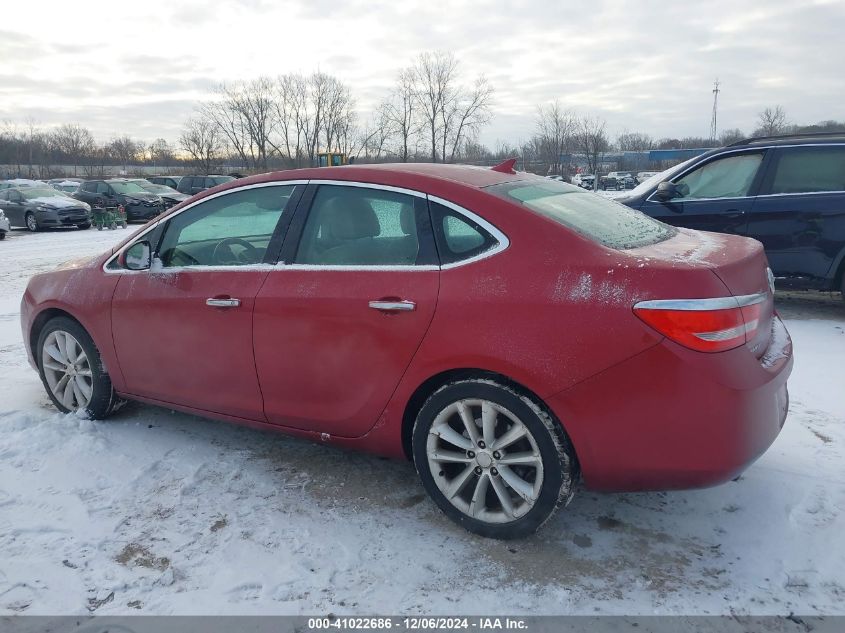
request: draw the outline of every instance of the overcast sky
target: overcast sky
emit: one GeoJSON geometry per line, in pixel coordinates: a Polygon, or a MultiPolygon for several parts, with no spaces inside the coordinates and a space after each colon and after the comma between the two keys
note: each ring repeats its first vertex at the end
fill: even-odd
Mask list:
{"type": "Polygon", "coordinates": [[[493,119],[480,138],[492,147],[498,138],[516,142],[532,135],[537,105],[558,98],[564,106],[606,118],[610,132],[641,131],[656,136],[708,136],[714,79],[720,79],[719,128],[754,129],[757,113],[767,105],[782,104],[793,123],[813,123],[825,119],[845,119],[845,0],[754,0],[565,2],[560,0],[441,2],[433,0],[187,0],[87,1],[7,0],[0,14],[0,120],[33,118],[46,126],[72,121],[89,127],[101,141],[122,133],[148,140],[161,136],[173,141],[196,103],[220,82],[320,68],[350,84],[363,116],[388,91],[398,71],[422,51],[439,49],[455,52],[466,80],[485,73],[495,88],[493,119]]]}

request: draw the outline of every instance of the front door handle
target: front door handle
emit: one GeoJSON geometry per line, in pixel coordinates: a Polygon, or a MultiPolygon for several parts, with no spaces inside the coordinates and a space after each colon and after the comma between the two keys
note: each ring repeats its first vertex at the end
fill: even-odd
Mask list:
{"type": "Polygon", "coordinates": [[[224,308],[235,307],[239,307],[241,303],[240,299],[234,298],[207,298],[206,301],[206,305],[212,307],[219,307],[224,308]]]}
{"type": "Polygon", "coordinates": [[[416,306],[415,302],[407,300],[375,300],[369,302],[369,307],[381,311],[414,311],[416,306]]]}
{"type": "Polygon", "coordinates": [[[731,209],[724,212],[724,217],[728,219],[738,219],[744,216],[746,212],[743,210],[731,209]]]}

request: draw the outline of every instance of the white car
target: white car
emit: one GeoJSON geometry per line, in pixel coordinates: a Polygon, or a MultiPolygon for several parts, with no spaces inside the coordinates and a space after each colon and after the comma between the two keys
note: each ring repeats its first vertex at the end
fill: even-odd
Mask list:
{"type": "Polygon", "coordinates": [[[2,209],[0,209],[0,240],[5,239],[7,233],[11,230],[11,226],[9,221],[2,209]]]}
{"type": "Polygon", "coordinates": [[[571,183],[581,187],[590,189],[594,187],[593,186],[595,181],[595,176],[587,174],[577,174],[571,178],[571,183]]]}
{"type": "Polygon", "coordinates": [[[641,183],[653,176],[662,172],[654,171],[643,171],[637,173],[636,177],[637,183],[641,183]]]}

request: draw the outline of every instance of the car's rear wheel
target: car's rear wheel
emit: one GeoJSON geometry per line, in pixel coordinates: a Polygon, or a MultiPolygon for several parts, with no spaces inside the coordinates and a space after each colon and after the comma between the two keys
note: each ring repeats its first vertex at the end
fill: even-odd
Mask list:
{"type": "Polygon", "coordinates": [[[33,212],[27,212],[25,217],[25,221],[26,227],[29,231],[33,232],[38,231],[38,225],[37,220],[33,212]]]}
{"type": "Polygon", "coordinates": [[[103,419],[112,412],[119,401],[114,391],[99,352],[89,334],[77,322],[65,317],[57,317],[48,322],[39,334],[36,350],[36,356],[42,381],[50,398],[60,411],[67,413],[83,410],[93,419],[103,419]]]}
{"type": "Polygon", "coordinates": [[[464,380],[446,385],[431,395],[421,409],[414,427],[412,441],[414,462],[425,489],[447,516],[470,531],[488,537],[506,539],[522,537],[534,532],[551,517],[556,508],[570,500],[579,473],[576,457],[563,428],[532,400],[507,386],[487,380],[464,380]]]}

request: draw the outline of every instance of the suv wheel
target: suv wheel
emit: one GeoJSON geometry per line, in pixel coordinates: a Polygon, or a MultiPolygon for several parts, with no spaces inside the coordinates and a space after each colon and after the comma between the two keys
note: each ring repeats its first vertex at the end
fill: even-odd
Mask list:
{"type": "Polygon", "coordinates": [[[505,539],[522,537],[533,533],[550,518],[556,509],[570,500],[579,473],[574,451],[561,426],[531,400],[508,387],[488,380],[465,380],[446,385],[431,395],[421,409],[414,427],[412,441],[414,462],[424,487],[435,502],[448,517],[471,532],[487,537],[505,539]]]}

